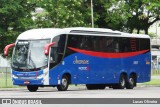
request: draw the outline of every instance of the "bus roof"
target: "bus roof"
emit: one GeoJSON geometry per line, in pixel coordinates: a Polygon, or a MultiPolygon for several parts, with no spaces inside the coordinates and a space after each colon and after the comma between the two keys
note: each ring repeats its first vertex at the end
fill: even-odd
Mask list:
{"type": "Polygon", "coordinates": [[[40,29],[32,29],[24,32],[19,35],[17,39],[20,40],[25,40],[40,39],[44,39],[53,38],[58,35],[61,34],[62,34],[63,30],[64,29],[52,28],[44,28],[40,29]]]}
{"type": "Polygon", "coordinates": [[[74,27],[72,28],[47,28],[37,29],[33,29],[26,31],[19,35],[17,39],[20,40],[24,40],[41,39],[45,39],[49,38],[53,39],[55,36],[63,34],[70,34],[87,35],[91,35],[95,36],[93,35],[100,36],[108,36],[123,37],[127,37],[144,38],[151,38],[147,35],[141,34],[131,34],[118,31],[114,31],[110,29],[96,28],[92,28],[78,27],[74,27]]]}

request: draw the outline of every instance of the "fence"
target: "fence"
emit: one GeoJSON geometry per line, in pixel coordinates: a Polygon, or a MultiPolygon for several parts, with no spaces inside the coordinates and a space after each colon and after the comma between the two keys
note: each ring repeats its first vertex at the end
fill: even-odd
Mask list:
{"type": "Polygon", "coordinates": [[[160,64],[158,63],[154,63],[156,62],[152,61],[152,75],[160,75],[160,64]]]}
{"type": "Polygon", "coordinates": [[[12,82],[11,75],[11,68],[9,67],[0,67],[0,88],[8,88],[15,87],[12,82]]]}
{"type": "Polygon", "coordinates": [[[151,74],[154,75],[159,75],[160,77],[160,68],[156,69],[152,68],[151,74]]]}

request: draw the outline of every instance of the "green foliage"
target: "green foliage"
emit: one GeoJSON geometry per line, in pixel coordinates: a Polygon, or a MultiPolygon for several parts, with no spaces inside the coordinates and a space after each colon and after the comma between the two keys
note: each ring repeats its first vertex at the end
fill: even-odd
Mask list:
{"type": "Polygon", "coordinates": [[[30,28],[32,28],[33,22],[32,18],[31,11],[34,11],[36,5],[30,2],[31,3],[27,2],[30,0],[1,0],[0,3],[0,18],[1,16],[0,25],[0,53],[2,53],[5,45],[15,42],[15,40],[20,33],[30,28]]]}
{"type": "Polygon", "coordinates": [[[150,32],[149,33],[148,35],[152,38],[154,38],[158,36],[154,33],[150,32]]]}
{"type": "Polygon", "coordinates": [[[137,29],[139,31],[137,32],[138,34],[140,30],[144,30],[146,35],[147,33],[148,35],[148,30],[151,25],[155,22],[159,20],[160,20],[160,13],[159,8],[160,10],[160,4],[159,0],[123,0],[126,1],[126,5],[128,5],[128,13],[132,14],[132,17],[129,18],[125,27],[129,28],[130,32],[134,31],[133,30],[133,29],[137,29]]]}
{"type": "Polygon", "coordinates": [[[9,73],[7,73],[7,76],[5,71],[3,72],[0,71],[0,88],[15,88],[17,86],[14,86],[11,78],[11,74],[9,73]],[[7,78],[7,82],[6,80],[7,78]]]}
{"type": "Polygon", "coordinates": [[[143,84],[150,85],[155,85],[160,86],[160,80],[158,79],[153,79],[149,82],[147,82],[143,84]]]}
{"type": "MultiPolygon", "coordinates": [[[[115,0],[93,0],[94,8],[95,25],[98,27],[103,28],[109,28],[115,30],[122,30],[122,31],[124,30],[124,26],[126,23],[128,18],[132,16],[132,14],[128,13],[128,8],[126,4],[125,6],[125,2],[123,0],[119,1],[115,0]]],[[[89,1],[91,0],[87,0],[89,1]]]]}
{"type": "MultiPolygon", "coordinates": [[[[5,45],[14,42],[19,34],[24,31],[29,29],[36,28],[45,28],[45,27],[49,28],[53,27],[57,28],[72,27],[91,27],[91,0],[0,0],[0,18],[1,16],[0,25],[0,53],[2,53],[5,45]],[[34,11],[41,8],[41,12],[34,11]]],[[[95,27],[104,28],[109,28],[115,30],[119,30],[128,32],[132,32],[135,28],[139,34],[141,30],[145,30],[145,33],[148,34],[148,28],[155,22],[160,19],[160,4],[159,0],[93,0],[94,19],[94,23],[95,27]]]]}
{"type": "Polygon", "coordinates": [[[124,1],[118,1],[118,2],[113,0],[112,5],[109,9],[109,14],[107,14],[106,19],[110,20],[111,22],[110,24],[109,22],[109,27],[110,25],[112,29],[119,30],[124,30],[124,26],[126,23],[129,17],[131,17],[131,14],[127,12],[128,9],[127,8],[124,1]]]}
{"type": "Polygon", "coordinates": [[[87,26],[91,26],[90,15],[89,9],[90,9],[86,2],[83,0],[41,0],[39,3],[37,0],[39,7],[40,7],[44,9],[44,12],[42,13],[36,14],[36,18],[35,23],[37,26],[38,27],[44,27],[42,26],[49,27],[55,27],[59,28],[68,27],[87,26]],[[38,17],[42,15],[44,17],[38,17]]]}

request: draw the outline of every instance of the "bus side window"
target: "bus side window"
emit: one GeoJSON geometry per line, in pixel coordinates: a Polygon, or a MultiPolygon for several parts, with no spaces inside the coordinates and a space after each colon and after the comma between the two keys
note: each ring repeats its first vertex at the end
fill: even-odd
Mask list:
{"type": "Polygon", "coordinates": [[[51,51],[50,60],[50,68],[49,66],[50,70],[52,68],[57,64],[58,60],[58,56],[57,47],[51,47],[51,51]]]}
{"type": "Polygon", "coordinates": [[[54,67],[55,66],[61,62],[64,54],[65,45],[66,39],[66,35],[58,35],[60,36],[56,36],[53,40],[52,42],[56,42],[55,46],[54,44],[53,47],[51,49],[50,64],[50,68],[54,67]]]}
{"type": "Polygon", "coordinates": [[[50,63],[57,63],[58,59],[58,48],[56,47],[52,47],[51,50],[51,58],[50,63]]]}
{"type": "Polygon", "coordinates": [[[105,47],[104,46],[105,52],[112,52],[112,47],[113,39],[110,37],[105,37],[105,41],[106,41],[104,45],[105,47]]]}
{"type": "Polygon", "coordinates": [[[115,43],[115,52],[119,52],[119,44],[117,43],[115,43]]]}
{"type": "Polygon", "coordinates": [[[131,38],[121,38],[119,39],[120,43],[120,52],[131,52],[130,39],[131,38]]]}
{"type": "Polygon", "coordinates": [[[117,52],[115,53],[119,52],[119,38],[114,37],[116,38],[114,38],[113,46],[114,52],[117,52]]]}

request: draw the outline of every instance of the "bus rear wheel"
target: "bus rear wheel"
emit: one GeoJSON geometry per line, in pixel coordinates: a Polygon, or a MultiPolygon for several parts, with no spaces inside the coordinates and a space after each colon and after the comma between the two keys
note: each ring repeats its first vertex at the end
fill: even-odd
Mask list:
{"type": "Polygon", "coordinates": [[[126,85],[126,88],[129,89],[133,89],[136,83],[136,79],[135,75],[130,75],[129,79],[126,85]]]}
{"type": "Polygon", "coordinates": [[[27,85],[27,89],[31,92],[36,92],[38,90],[38,86],[27,85]]]}
{"type": "Polygon", "coordinates": [[[66,91],[68,89],[69,83],[69,79],[67,75],[65,75],[62,77],[62,81],[60,86],[59,84],[57,87],[58,91],[66,91]]]}
{"type": "Polygon", "coordinates": [[[126,86],[126,76],[123,74],[122,73],[119,79],[119,83],[115,85],[112,86],[113,89],[124,89],[126,86]]]}

